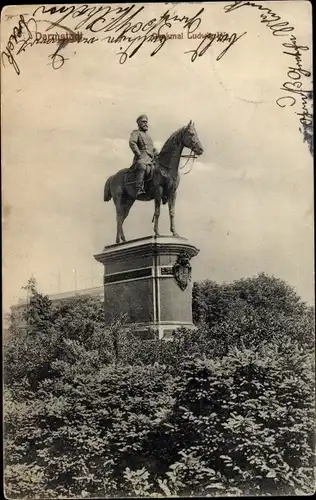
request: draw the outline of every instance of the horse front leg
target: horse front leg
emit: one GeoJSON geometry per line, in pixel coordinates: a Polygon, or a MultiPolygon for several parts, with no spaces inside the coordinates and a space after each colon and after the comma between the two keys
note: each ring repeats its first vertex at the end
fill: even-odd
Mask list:
{"type": "Polygon", "coordinates": [[[120,224],[120,237],[122,242],[126,242],[125,233],[124,235],[123,226],[124,218],[123,216],[120,224]]]}
{"type": "Polygon", "coordinates": [[[175,207],[176,195],[176,191],[174,191],[170,196],[168,202],[169,210],[170,226],[170,230],[175,237],[179,236],[180,235],[176,232],[175,225],[175,207]]]}
{"type": "Polygon", "coordinates": [[[159,231],[159,222],[160,212],[162,193],[162,189],[160,188],[157,192],[155,198],[155,203],[154,222],[154,232],[156,237],[160,236],[159,231]]]}
{"type": "MultiPolygon", "coordinates": [[[[120,243],[122,234],[125,239],[122,227],[123,222],[123,218],[121,214],[117,213],[116,220],[117,224],[116,241],[117,244],[120,243]]],[[[123,239],[122,241],[124,241],[123,239]]]]}

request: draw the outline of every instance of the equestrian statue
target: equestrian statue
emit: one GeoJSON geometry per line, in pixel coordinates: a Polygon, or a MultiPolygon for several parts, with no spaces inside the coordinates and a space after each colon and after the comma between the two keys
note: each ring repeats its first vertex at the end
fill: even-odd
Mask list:
{"type": "Polygon", "coordinates": [[[116,209],[117,228],[116,243],[126,242],[123,230],[123,223],[135,201],[147,201],[154,200],[155,208],[153,220],[155,236],[159,236],[159,220],[161,203],[169,205],[170,230],[174,236],[178,236],[175,227],[175,208],[176,194],[180,179],[179,170],[180,158],[185,157],[194,159],[204,152],[192,121],[187,125],[175,131],[165,143],[160,152],[158,153],[148,132],[148,119],[146,115],[142,115],[137,118],[138,129],[133,131],[130,136],[129,145],[134,154],[134,158],[131,167],[122,169],[107,179],[104,188],[104,202],[113,199],[116,209]],[[181,155],[184,147],[190,148],[190,155],[181,155]]]}

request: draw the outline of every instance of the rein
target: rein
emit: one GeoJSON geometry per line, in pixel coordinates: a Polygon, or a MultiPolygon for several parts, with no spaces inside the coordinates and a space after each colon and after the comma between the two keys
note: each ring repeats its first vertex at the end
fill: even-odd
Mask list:
{"type": "MultiPolygon", "coordinates": [[[[192,163],[192,164],[188,171],[183,173],[183,175],[186,175],[190,173],[191,172],[194,165],[194,160],[198,157],[191,148],[189,154],[186,154],[180,155],[180,158],[187,158],[187,160],[183,166],[178,168],[180,169],[178,170],[183,170],[191,159],[193,160],[192,163]]],[[[161,166],[167,170],[170,171],[170,167],[164,164],[160,161],[158,159],[158,161],[160,165],[161,166]]],[[[171,155],[171,158],[175,156],[176,155],[171,155]]]]}
{"type": "Polygon", "coordinates": [[[192,165],[187,172],[184,172],[183,175],[185,175],[189,174],[192,170],[194,165],[194,161],[197,157],[197,156],[193,151],[191,148],[189,155],[181,155],[180,158],[187,158],[187,160],[183,166],[179,168],[181,169],[180,170],[184,169],[190,160],[191,159],[193,160],[192,165]]]}

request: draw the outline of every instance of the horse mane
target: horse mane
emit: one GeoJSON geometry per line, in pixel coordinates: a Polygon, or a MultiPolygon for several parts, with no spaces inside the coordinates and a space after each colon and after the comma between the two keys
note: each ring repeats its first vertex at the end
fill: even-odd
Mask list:
{"type": "Polygon", "coordinates": [[[166,141],[163,146],[160,152],[159,156],[170,152],[170,149],[172,149],[175,143],[178,142],[179,137],[182,137],[183,132],[186,127],[185,126],[178,129],[174,132],[171,135],[166,141]]]}

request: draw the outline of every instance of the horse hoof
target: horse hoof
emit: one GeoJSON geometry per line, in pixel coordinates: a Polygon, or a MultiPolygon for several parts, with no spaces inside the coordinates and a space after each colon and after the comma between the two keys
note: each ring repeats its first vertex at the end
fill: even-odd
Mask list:
{"type": "Polygon", "coordinates": [[[173,232],[173,236],[176,237],[180,237],[180,236],[177,232],[173,232]]]}

